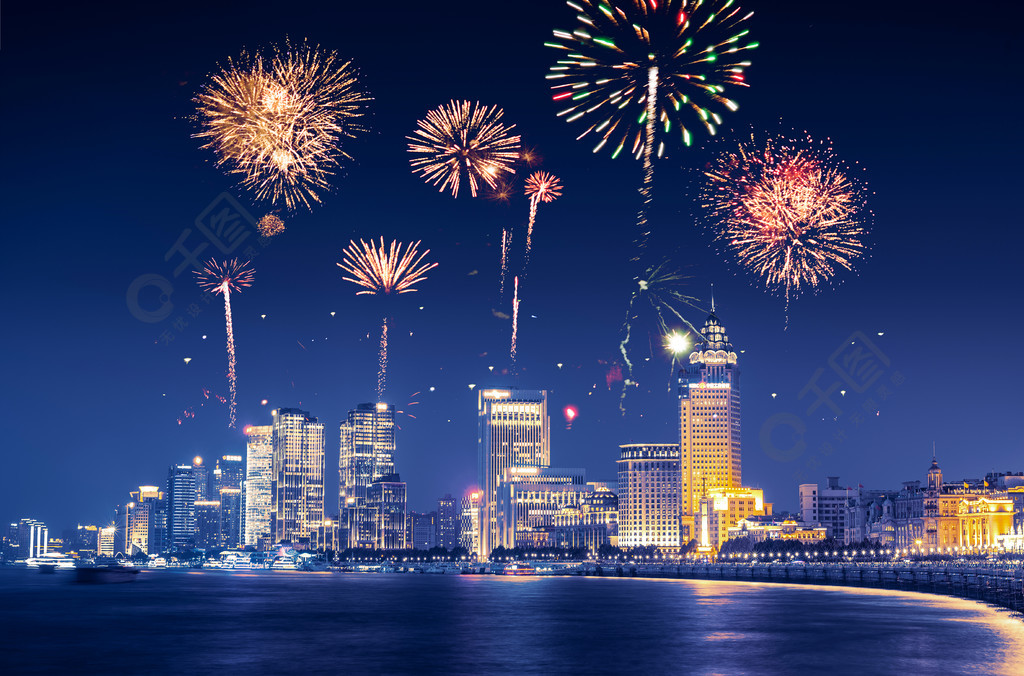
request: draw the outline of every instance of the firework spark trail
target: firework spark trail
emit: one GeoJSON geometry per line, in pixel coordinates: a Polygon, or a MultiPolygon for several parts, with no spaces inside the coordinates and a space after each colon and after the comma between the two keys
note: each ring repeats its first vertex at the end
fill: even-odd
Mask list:
{"type": "Polygon", "coordinates": [[[233,324],[230,301],[230,291],[226,288],[223,293],[225,306],[226,328],[226,335],[228,359],[229,405],[229,423],[228,427],[233,429],[236,424],[236,415],[237,411],[236,402],[237,390],[236,367],[236,359],[234,343],[233,324]]]}
{"type": "Polygon", "coordinates": [[[242,185],[253,192],[257,199],[283,203],[289,209],[321,202],[321,194],[330,190],[328,178],[336,173],[342,159],[352,159],[341,147],[341,141],[365,130],[359,121],[370,98],[360,90],[355,69],[350,62],[342,61],[337,52],[324,50],[304,42],[299,45],[284,44],[273,48],[269,58],[244,52],[213,76],[195,98],[200,131],[194,135],[217,154],[216,165],[239,177],[242,185]]]}
{"type": "Polygon", "coordinates": [[[705,173],[707,178],[702,193],[702,205],[716,235],[743,268],[760,279],[767,289],[784,296],[787,321],[789,302],[805,289],[816,291],[823,283],[830,283],[841,270],[853,271],[856,260],[866,253],[867,247],[863,240],[871,213],[866,206],[867,185],[853,177],[826,142],[815,142],[810,136],[800,139],[770,137],[762,144],[752,134],[750,140],[740,143],[738,149],[720,154],[705,173]]]}
{"type": "Polygon", "coordinates": [[[639,261],[640,253],[646,249],[649,236],[647,213],[653,198],[652,190],[653,184],[653,167],[652,158],[655,135],[655,118],[657,111],[658,66],[651,66],[648,71],[648,78],[645,129],[645,141],[643,149],[643,180],[639,190],[642,201],[637,217],[637,229],[635,241],[636,247],[635,262],[639,261]]]}
{"type": "Polygon", "coordinates": [[[532,245],[532,234],[536,218],[538,204],[541,202],[548,203],[555,201],[562,193],[562,187],[558,178],[548,172],[536,171],[528,178],[525,184],[525,193],[530,199],[530,204],[528,226],[526,240],[524,266],[524,274],[529,261],[529,257],[532,245]]]}
{"type": "Polygon", "coordinates": [[[426,118],[419,121],[413,136],[408,136],[408,151],[414,155],[410,161],[414,173],[421,174],[424,181],[438,187],[440,192],[450,188],[453,197],[457,197],[463,176],[468,180],[472,197],[476,196],[481,181],[494,190],[502,173],[515,174],[514,164],[519,158],[520,136],[511,134],[516,126],[502,123],[503,110],[496,106],[488,107],[466,101],[452,101],[448,104],[428,112],[426,118]]]}
{"type": "Polygon", "coordinates": [[[511,232],[506,228],[502,228],[501,258],[500,291],[502,298],[504,298],[506,280],[508,272],[508,253],[511,242],[511,232]]]}
{"type": "Polygon", "coordinates": [[[236,259],[219,263],[211,258],[201,271],[195,271],[199,287],[210,292],[223,294],[225,303],[226,341],[228,360],[227,376],[229,383],[229,428],[235,428],[237,410],[236,403],[237,387],[235,346],[230,298],[231,291],[239,292],[244,288],[251,286],[254,280],[254,272],[247,262],[241,263],[236,259]]]}
{"type": "Polygon", "coordinates": [[[510,350],[511,368],[513,375],[515,375],[516,369],[517,345],[518,317],[519,298],[518,294],[519,283],[518,276],[514,278],[514,294],[513,303],[512,326],[512,333],[510,350]]]}
{"type": "MultiPolygon", "coordinates": [[[[357,284],[361,288],[356,295],[393,295],[417,291],[415,285],[426,278],[426,273],[436,267],[438,263],[425,263],[423,259],[429,253],[429,249],[422,253],[418,251],[419,241],[406,245],[393,240],[388,248],[382,236],[378,248],[371,239],[370,244],[360,239],[358,246],[353,239],[343,253],[343,261],[336,264],[352,277],[344,276],[344,280],[357,284]]],[[[386,381],[388,342],[388,322],[385,314],[382,325],[379,358],[378,383],[378,401],[383,399],[386,381]]]]}
{"type": "Polygon", "coordinates": [[[380,341],[379,360],[378,382],[377,391],[377,400],[382,402],[386,384],[387,357],[388,347],[388,327],[387,316],[382,321],[382,328],[380,341]]]}

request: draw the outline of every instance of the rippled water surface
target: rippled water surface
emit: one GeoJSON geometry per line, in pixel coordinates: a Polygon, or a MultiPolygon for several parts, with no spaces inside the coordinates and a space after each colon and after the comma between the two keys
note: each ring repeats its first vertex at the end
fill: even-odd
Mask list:
{"type": "Polygon", "coordinates": [[[716,674],[879,673],[916,674],[1024,674],[1024,622],[977,603],[930,595],[763,583],[571,577],[515,578],[485,576],[263,572],[256,573],[144,571],[134,583],[90,586],[73,584],[70,574],[43,575],[28,570],[0,569],[0,673],[251,673],[358,674],[445,673],[716,674]]]}

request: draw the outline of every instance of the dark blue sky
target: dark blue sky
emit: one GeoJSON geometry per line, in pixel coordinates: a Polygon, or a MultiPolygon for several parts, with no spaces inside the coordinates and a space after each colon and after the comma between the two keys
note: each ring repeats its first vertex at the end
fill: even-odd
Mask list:
{"type": "MultiPolygon", "coordinates": [[[[240,425],[267,423],[273,406],[300,406],[327,423],[328,508],[334,504],[339,422],[354,405],[374,398],[377,332],[383,312],[393,315],[388,399],[418,416],[403,418],[397,460],[415,510],[431,509],[439,494],[462,492],[476,476],[476,395],[467,385],[505,385],[510,324],[493,313],[511,310],[496,294],[500,227],[523,227],[528,212],[525,197],[508,206],[439,194],[410,173],[404,139],[425,112],[455,96],[499,105],[566,187],[561,200],[541,208],[520,311],[520,385],[550,390],[553,465],[585,467],[592,479],[614,479],[618,443],[677,440],[670,361],[656,348],[624,417],[617,412],[618,392],[605,387],[631,285],[627,259],[640,177],[639,163],[592,153],[556,115],[544,77],[555,55],[542,45],[553,29],[573,26],[573,12],[559,2],[502,4],[455,1],[444,3],[354,3],[112,8],[79,4],[56,12],[22,3],[5,3],[2,46],[4,255],[4,402],[9,421],[0,476],[0,518],[41,517],[53,527],[106,520],[135,485],[164,482],[169,463],[240,452],[242,435],[226,429],[227,407],[203,399],[202,388],[226,395],[223,315],[215,305],[193,318],[181,311],[199,295],[185,275],[175,281],[174,300],[188,327],[142,323],[128,312],[125,290],[139,274],[173,275],[164,255],[210,202],[227,190],[257,216],[263,213],[190,139],[193,95],[216,64],[246,48],[306,37],[354,59],[373,98],[370,133],[347,146],[355,159],[320,208],[296,215],[255,261],[256,285],[233,299],[238,356],[240,425]],[[357,297],[335,264],[350,237],[421,239],[439,265],[417,292],[385,306],[379,298],[357,297]],[[577,405],[579,417],[568,431],[560,410],[577,405]],[[176,339],[166,346],[157,338],[169,328],[176,339]],[[197,416],[176,422],[191,407],[197,416]]],[[[925,475],[933,440],[947,477],[979,476],[990,470],[1024,469],[1019,381],[1022,375],[1019,257],[1024,238],[1019,208],[1021,129],[1020,57],[1011,23],[987,12],[938,13],[933,3],[913,2],[896,9],[811,2],[753,2],[752,34],[760,43],[727,129],[789,127],[832,139],[838,155],[867,168],[875,215],[871,257],[838,287],[793,302],[786,331],[782,304],[725,261],[695,218],[696,172],[711,156],[706,148],[677,149],[656,165],[652,225],[656,244],[692,276],[690,292],[706,300],[713,282],[720,317],[741,351],[745,484],[763,487],[780,508],[795,508],[797,483],[839,473],[844,483],[890,488],[925,475]],[[820,367],[822,388],[840,380],[828,358],[858,332],[874,341],[880,378],[861,393],[844,383],[838,422],[799,394],[820,367]],[[805,425],[806,449],[796,459],[776,450],[792,443],[781,427],[764,442],[761,431],[794,419],[805,425]]]]}

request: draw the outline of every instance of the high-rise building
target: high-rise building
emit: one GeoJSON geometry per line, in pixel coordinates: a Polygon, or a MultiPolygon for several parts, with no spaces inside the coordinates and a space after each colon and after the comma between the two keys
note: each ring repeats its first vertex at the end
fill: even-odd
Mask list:
{"type": "Polygon", "coordinates": [[[9,524],[2,538],[2,549],[0,549],[0,560],[7,561],[14,561],[18,559],[19,545],[18,523],[14,522],[9,524]]]}
{"type": "Polygon", "coordinates": [[[322,532],[324,517],[324,425],[307,412],[290,408],[273,410],[273,452],[271,533],[274,542],[289,541],[295,546],[308,546],[318,540],[318,533],[322,532]]]}
{"type": "Polygon", "coordinates": [[[474,489],[461,499],[460,504],[460,545],[473,555],[480,551],[481,527],[481,520],[483,513],[483,507],[484,495],[482,490],[474,489]]]}
{"type": "Polygon", "coordinates": [[[169,467],[166,494],[166,548],[171,551],[191,549],[195,543],[195,529],[196,475],[191,464],[180,464],[169,467]]]}
{"type": "Polygon", "coordinates": [[[436,540],[438,545],[450,551],[460,544],[460,531],[461,519],[458,501],[450,494],[446,495],[438,500],[437,521],[437,533],[436,540]]]}
{"type": "Polygon", "coordinates": [[[221,546],[221,506],[219,500],[196,500],[194,504],[195,514],[195,535],[194,539],[196,547],[207,550],[221,546]]]}
{"type": "Polygon", "coordinates": [[[482,522],[477,549],[478,558],[484,559],[499,542],[496,506],[498,485],[506,469],[527,467],[544,468],[550,466],[550,421],[547,411],[547,393],[543,390],[510,389],[482,389],[478,395],[478,469],[480,486],[482,491],[482,522]]]}
{"type": "Polygon", "coordinates": [[[428,550],[437,546],[437,512],[419,513],[410,511],[407,516],[408,543],[411,548],[415,549],[428,550]]]}
{"type": "Polygon", "coordinates": [[[341,521],[340,534],[347,547],[377,546],[373,541],[377,516],[368,507],[368,490],[372,483],[395,472],[396,433],[395,409],[391,404],[381,403],[361,403],[354,409],[349,411],[346,419],[340,423],[339,480],[339,514],[341,521]]]}
{"type": "Polygon", "coordinates": [[[684,536],[680,514],[681,493],[680,470],[680,448],[678,444],[629,444],[620,446],[620,458],[618,462],[618,546],[625,549],[640,546],[655,546],[666,552],[679,551],[681,545],[689,542],[688,531],[684,536]]]}
{"type": "Polygon", "coordinates": [[[211,498],[220,502],[221,508],[221,545],[227,547],[242,547],[242,538],[244,518],[244,506],[242,490],[245,477],[245,464],[241,455],[223,455],[216,462],[211,483],[211,498]]]}
{"type": "Polygon", "coordinates": [[[46,554],[48,550],[49,535],[47,526],[42,522],[35,519],[24,518],[19,521],[18,528],[18,558],[25,559],[40,557],[46,554]]]}
{"type": "Polygon", "coordinates": [[[247,439],[246,468],[246,477],[244,483],[245,514],[244,521],[244,546],[256,546],[262,549],[270,543],[272,505],[273,461],[273,425],[265,426],[249,426],[245,428],[244,433],[247,439]],[[264,544],[260,546],[261,540],[264,544]]]}
{"type": "Polygon", "coordinates": [[[224,455],[217,459],[213,474],[212,489],[212,495],[216,497],[221,488],[234,488],[241,489],[246,473],[246,465],[241,455],[224,455]]]}
{"type": "Polygon", "coordinates": [[[97,556],[113,557],[115,554],[115,543],[117,527],[114,525],[100,528],[97,537],[97,556]]]}
{"type": "Polygon", "coordinates": [[[493,545],[508,548],[557,546],[550,533],[555,525],[555,516],[565,509],[581,510],[586,497],[594,491],[586,482],[583,468],[511,467],[504,470],[497,488],[497,500],[495,506],[496,531],[497,537],[493,545]]]}
{"type": "Polygon", "coordinates": [[[219,493],[220,547],[235,548],[242,546],[241,537],[242,493],[241,488],[224,486],[220,488],[219,493]]]}
{"type": "Polygon", "coordinates": [[[165,518],[161,518],[164,507],[164,493],[155,486],[140,486],[138,490],[130,493],[131,500],[127,506],[125,529],[126,536],[125,554],[130,556],[138,553],[145,554],[156,554],[162,552],[164,547],[164,536],[165,518]]]}
{"type": "Polygon", "coordinates": [[[740,387],[737,355],[711,304],[712,310],[703,327],[701,341],[695,344],[688,363],[679,372],[681,493],[681,538],[685,543],[696,537],[695,518],[699,513],[701,501],[712,488],[741,488],[740,387]]]}
{"type": "Polygon", "coordinates": [[[209,470],[204,464],[203,458],[197,455],[193,458],[192,465],[192,470],[195,477],[195,484],[196,500],[209,500],[211,495],[210,478],[209,470]]]}
{"type": "Polygon", "coordinates": [[[388,474],[374,481],[367,490],[367,505],[372,512],[374,518],[373,547],[380,549],[403,549],[407,547],[406,530],[407,489],[405,482],[402,482],[398,474],[388,474]]]}

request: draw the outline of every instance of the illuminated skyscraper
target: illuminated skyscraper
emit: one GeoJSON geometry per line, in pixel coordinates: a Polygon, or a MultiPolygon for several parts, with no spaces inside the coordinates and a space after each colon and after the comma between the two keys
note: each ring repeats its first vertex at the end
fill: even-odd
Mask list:
{"type": "Polygon", "coordinates": [[[547,412],[546,390],[523,390],[512,388],[481,390],[478,395],[478,467],[480,486],[482,490],[482,515],[477,554],[483,560],[499,542],[497,527],[496,503],[498,485],[506,469],[531,467],[544,468],[550,466],[550,422],[547,412]]]}
{"type": "Polygon", "coordinates": [[[164,530],[162,517],[164,494],[155,486],[140,486],[138,491],[131,492],[126,515],[125,531],[127,536],[126,555],[139,554],[156,554],[163,551],[164,530]]]}
{"type": "Polygon", "coordinates": [[[41,557],[47,553],[49,540],[48,529],[43,522],[33,519],[20,519],[18,526],[18,536],[19,542],[18,557],[22,559],[41,557]]]}
{"type": "Polygon", "coordinates": [[[210,486],[210,477],[208,468],[204,464],[203,458],[197,455],[193,458],[192,465],[192,470],[195,477],[195,482],[196,500],[209,500],[211,495],[210,486]]]}
{"type": "Polygon", "coordinates": [[[681,544],[689,543],[689,538],[683,539],[680,520],[680,450],[678,444],[629,444],[620,446],[621,454],[618,464],[618,546],[626,549],[639,546],[655,546],[664,551],[678,551],[681,544]]]}
{"type": "Polygon", "coordinates": [[[240,535],[242,505],[241,496],[242,492],[240,488],[224,486],[218,491],[220,515],[220,546],[234,548],[241,546],[240,535]]]}
{"type": "Polygon", "coordinates": [[[695,518],[700,512],[700,502],[711,488],[741,488],[740,389],[737,355],[713,309],[702,328],[702,341],[695,344],[687,365],[679,373],[681,490],[682,541],[687,542],[696,537],[695,518]]]}
{"type": "Polygon", "coordinates": [[[450,551],[460,544],[461,518],[458,500],[449,494],[447,494],[438,500],[437,521],[437,536],[436,540],[438,545],[450,551]]]}
{"type": "Polygon", "coordinates": [[[194,546],[195,524],[196,479],[192,464],[173,465],[169,468],[166,493],[167,509],[166,548],[172,551],[189,549],[194,546]]]}
{"type": "Polygon", "coordinates": [[[373,517],[373,547],[380,549],[403,549],[407,547],[406,518],[407,494],[406,483],[402,482],[398,474],[389,474],[375,480],[368,488],[366,502],[373,517]]]}
{"type": "Polygon", "coordinates": [[[271,531],[273,456],[273,426],[247,426],[244,432],[247,439],[247,451],[246,474],[244,485],[245,510],[244,527],[244,546],[258,546],[262,538],[269,545],[271,531]]]}
{"type": "Polygon", "coordinates": [[[220,502],[216,500],[197,500],[194,505],[195,513],[195,546],[202,549],[211,549],[219,547],[221,543],[220,514],[220,502]]]}
{"type": "Polygon", "coordinates": [[[274,542],[289,541],[296,545],[306,545],[317,542],[324,521],[324,426],[307,412],[296,409],[282,408],[273,411],[273,431],[272,506],[271,533],[274,542]]]}
{"type": "Polygon", "coordinates": [[[245,476],[245,464],[241,455],[223,455],[216,462],[211,485],[211,498],[219,501],[221,506],[221,545],[228,547],[238,547],[242,545],[242,532],[244,517],[244,509],[242,499],[242,487],[245,476]]]}
{"type": "Polygon", "coordinates": [[[364,403],[349,411],[347,419],[340,424],[339,480],[339,516],[341,521],[340,534],[346,547],[377,546],[375,537],[377,517],[368,506],[368,489],[374,482],[395,472],[396,428],[394,407],[385,403],[364,403]]]}

